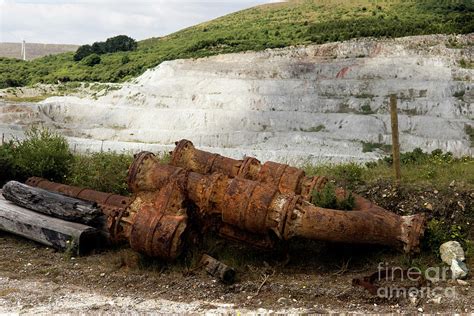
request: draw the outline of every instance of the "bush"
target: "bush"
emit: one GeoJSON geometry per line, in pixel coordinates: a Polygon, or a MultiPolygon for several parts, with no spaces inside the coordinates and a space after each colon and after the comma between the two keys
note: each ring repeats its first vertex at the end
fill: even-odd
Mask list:
{"type": "MultiPolygon", "coordinates": [[[[415,148],[413,151],[400,154],[400,161],[401,165],[419,165],[427,163],[438,164],[444,164],[449,163],[453,161],[453,156],[451,152],[444,153],[439,149],[432,151],[431,154],[426,152],[419,148],[415,148]]],[[[394,164],[393,163],[393,156],[391,155],[386,157],[380,160],[390,165],[394,164]]]]}
{"type": "Polygon", "coordinates": [[[0,186],[1,186],[8,181],[15,178],[14,155],[14,146],[13,142],[9,142],[0,146],[0,186]]]}
{"type": "Polygon", "coordinates": [[[351,192],[348,192],[346,196],[341,199],[336,196],[336,187],[333,183],[329,183],[320,191],[313,191],[312,196],[312,203],[317,206],[324,208],[334,209],[339,210],[352,210],[355,205],[355,200],[351,192]]]}
{"type": "Polygon", "coordinates": [[[88,155],[76,155],[69,174],[66,180],[68,184],[89,188],[100,191],[114,193],[124,195],[128,195],[127,175],[128,169],[133,159],[133,155],[119,154],[111,152],[104,152],[88,155]]]}
{"type": "Polygon", "coordinates": [[[448,241],[454,240],[460,242],[464,249],[467,247],[467,232],[462,226],[453,224],[449,225],[443,220],[433,219],[428,222],[425,234],[425,237],[423,241],[424,247],[431,251],[432,251],[439,255],[439,249],[440,245],[448,241]]]}
{"type": "Polygon", "coordinates": [[[101,59],[100,56],[94,53],[84,58],[81,62],[83,64],[91,67],[93,66],[101,63],[101,59]]]}
{"type": "Polygon", "coordinates": [[[16,141],[11,148],[12,170],[12,174],[15,179],[22,181],[32,176],[42,177],[54,181],[62,181],[68,173],[73,160],[73,156],[69,150],[68,144],[65,138],[58,134],[54,133],[47,129],[42,129],[34,128],[26,132],[26,139],[22,141],[16,141]]]}
{"type": "Polygon", "coordinates": [[[362,177],[364,169],[365,168],[355,163],[348,163],[334,166],[333,171],[333,177],[345,187],[349,189],[353,189],[362,182],[362,177]]]}

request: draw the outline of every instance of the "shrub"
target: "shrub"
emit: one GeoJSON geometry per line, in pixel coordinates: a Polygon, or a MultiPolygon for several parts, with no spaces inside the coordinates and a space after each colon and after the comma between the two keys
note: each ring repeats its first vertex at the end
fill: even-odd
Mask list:
{"type": "MultiPolygon", "coordinates": [[[[419,165],[427,163],[438,164],[444,164],[449,163],[453,161],[453,156],[451,152],[444,153],[439,149],[432,151],[431,154],[426,152],[419,148],[415,148],[413,151],[400,154],[400,161],[401,165],[419,165]]],[[[390,165],[394,164],[393,163],[393,156],[391,155],[382,159],[382,161],[390,165]]]]}
{"type": "Polygon", "coordinates": [[[441,244],[448,241],[453,240],[457,241],[461,243],[463,247],[467,247],[467,235],[466,231],[462,226],[453,224],[449,225],[443,220],[433,219],[428,222],[425,234],[424,243],[424,247],[434,252],[439,255],[439,248],[441,244]]]}
{"type": "Polygon", "coordinates": [[[69,174],[65,181],[69,184],[89,188],[100,191],[114,193],[124,195],[128,195],[127,175],[128,169],[133,159],[133,155],[123,154],[119,154],[111,152],[104,152],[88,155],[76,155],[69,174]]]}
{"type": "Polygon", "coordinates": [[[364,169],[365,168],[355,163],[348,163],[334,166],[333,171],[333,175],[335,179],[339,182],[345,187],[352,189],[359,184],[362,183],[362,177],[364,169]]]}
{"type": "Polygon", "coordinates": [[[91,67],[93,66],[101,63],[101,59],[99,55],[94,53],[84,58],[81,62],[83,64],[91,67]]]}
{"type": "Polygon", "coordinates": [[[124,65],[130,62],[130,59],[128,55],[124,55],[121,60],[122,65],[124,65]]]}
{"type": "Polygon", "coordinates": [[[61,181],[65,178],[69,171],[70,166],[73,160],[73,156],[69,150],[68,144],[65,138],[58,134],[54,133],[47,129],[33,128],[26,132],[26,139],[22,141],[16,141],[12,150],[13,160],[13,174],[17,180],[24,180],[29,177],[34,176],[46,178],[55,181],[61,181]]]}
{"type": "Polygon", "coordinates": [[[9,142],[0,146],[0,186],[1,186],[8,181],[15,178],[14,155],[14,142],[9,142]]]}
{"type": "Polygon", "coordinates": [[[333,183],[329,183],[320,191],[313,191],[312,196],[312,203],[317,206],[325,208],[340,210],[352,210],[355,204],[355,200],[351,192],[348,192],[346,196],[341,199],[336,196],[336,187],[333,183]]]}

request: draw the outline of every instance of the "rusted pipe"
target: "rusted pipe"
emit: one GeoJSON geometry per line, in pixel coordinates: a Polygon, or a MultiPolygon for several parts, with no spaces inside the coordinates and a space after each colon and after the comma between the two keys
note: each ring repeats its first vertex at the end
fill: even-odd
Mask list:
{"type": "Polygon", "coordinates": [[[159,191],[161,186],[171,181],[177,181],[189,199],[198,206],[202,217],[211,216],[218,217],[222,222],[239,230],[261,235],[275,235],[280,239],[287,240],[297,236],[313,239],[340,242],[379,244],[397,247],[407,252],[416,251],[424,228],[424,215],[402,217],[369,203],[364,200],[359,204],[360,210],[348,212],[319,208],[307,202],[302,201],[301,197],[292,193],[283,194],[277,187],[265,183],[239,178],[230,178],[219,173],[208,175],[187,171],[181,168],[161,165],[152,153],[144,152],[137,155],[130,168],[128,181],[132,190],[138,191],[142,189],[150,191],[159,191]]]}
{"type": "Polygon", "coordinates": [[[133,198],[65,185],[52,182],[39,178],[31,178],[27,180],[28,185],[38,187],[65,195],[97,203],[107,217],[107,225],[112,241],[118,242],[128,241],[133,249],[149,256],[162,258],[168,260],[175,259],[182,251],[182,240],[187,224],[187,217],[186,212],[182,205],[184,201],[184,195],[175,182],[171,181],[163,185],[160,191],[152,194],[144,192],[138,194],[133,198]]]}
{"type": "Polygon", "coordinates": [[[122,196],[114,194],[101,192],[85,188],[78,187],[61,184],[52,182],[42,178],[36,177],[30,177],[26,182],[27,185],[44,189],[50,191],[60,193],[67,196],[84,200],[97,203],[99,205],[118,208],[119,209],[125,208],[131,203],[132,199],[122,196]]]}
{"type": "Polygon", "coordinates": [[[237,160],[230,158],[196,149],[191,141],[186,140],[182,140],[176,143],[176,147],[172,154],[171,165],[198,173],[204,174],[221,173],[232,178],[237,177],[277,185],[278,189],[283,193],[294,193],[309,201],[314,190],[321,190],[327,182],[326,177],[307,177],[303,170],[286,165],[273,162],[267,162],[262,165],[256,158],[248,157],[243,160],[237,160]]]}

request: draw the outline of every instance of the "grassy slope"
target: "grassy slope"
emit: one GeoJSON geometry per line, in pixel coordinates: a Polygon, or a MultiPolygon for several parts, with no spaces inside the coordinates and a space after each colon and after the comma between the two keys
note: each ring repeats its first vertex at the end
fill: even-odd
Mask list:
{"type": "Polygon", "coordinates": [[[101,64],[91,67],[73,61],[71,53],[45,57],[29,62],[0,58],[0,88],[32,84],[39,82],[54,83],[58,80],[65,81],[91,81],[114,82],[122,81],[138,75],[166,60],[201,57],[224,53],[280,47],[305,44],[330,42],[368,36],[383,37],[398,37],[412,35],[444,33],[474,33],[474,4],[470,0],[447,1],[432,0],[416,1],[403,1],[399,0],[387,1],[361,0],[344,1],[338,0],[294,0],[284,3],[260,6],[242,11],[196,26],[186,29],[162,38],[153,38],[140,42],[138,50],[130,53],[118,53],[103,55],[101,64]],[[122,59],[125,55],[129,56],[129,61],[122,59]]]}

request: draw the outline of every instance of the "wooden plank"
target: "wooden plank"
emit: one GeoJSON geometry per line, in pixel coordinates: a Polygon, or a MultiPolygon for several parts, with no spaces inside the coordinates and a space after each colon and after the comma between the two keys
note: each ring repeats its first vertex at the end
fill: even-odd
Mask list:
{"type": "Polygon", "coordinates": [[[106,221],[106,217],[101,210],[95,203],[70,197],[57,193],[52,192],[39,188],[29,186],[15,181],[11,181],[4,185],[2,195],[8,200],[19,206],[53,217],[86,225],[95,227],[106,231],[105,225],[106,221]]]}
{"type": "Polygon", "coordinates": [[[18,206],[6,200],[0,195],[0,230],[12,233],[40,243],[59,250],[67,250],[74,254],[82,255],[104,245],[104,237],[102,232],[92,227],[77,223],[73,223],[34,212],[18,206]]]}
{"type": "Polygon", "coordinates": [[[390,106],[391,118],[392,140],[393,162],[396,180],[396,184],[399,185],[401,180],[400,154],[399,131],[398,118],[397,101],[397,97],[394,93],[390,97],[390,106]]]}

